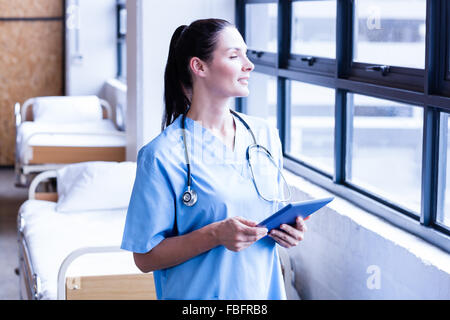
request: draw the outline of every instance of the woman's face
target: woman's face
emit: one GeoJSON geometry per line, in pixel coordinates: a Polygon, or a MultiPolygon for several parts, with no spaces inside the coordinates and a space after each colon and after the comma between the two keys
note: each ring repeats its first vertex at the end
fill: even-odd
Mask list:
{"type": "Polygon", "coordinates": [[[248,96],[249,93],[248,84],[250,73],[254,68],[252,62],[246,56],[247,47],[242,37],[236,28],[232,27],[227,27],[220,32],[212,60],[206,65],[205,76],[205,83],[210,92],[221,97],[227,97],[248,96]]]}

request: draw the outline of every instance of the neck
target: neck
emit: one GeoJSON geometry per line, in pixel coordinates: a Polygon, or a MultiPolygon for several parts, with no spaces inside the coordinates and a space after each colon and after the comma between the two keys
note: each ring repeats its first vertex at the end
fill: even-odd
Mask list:
{"type": "Polygon", "coordinates": [[[233,127],[233,118],[228,107],[229,98],[217,99],[219,98],[214,99],[193,95],[192,98],[191,105],[188,111],[187,116],[192,119],[196,121],[201,122],[202,126],[213,131],[218,131],[223,133],[229,130],[230,126],[233,127]]]}

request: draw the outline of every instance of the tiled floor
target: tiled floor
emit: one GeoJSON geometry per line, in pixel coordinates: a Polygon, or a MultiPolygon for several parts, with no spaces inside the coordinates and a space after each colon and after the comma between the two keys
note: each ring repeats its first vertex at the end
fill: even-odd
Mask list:
{"type": "Polygon", "coordinates": [[[19,279],[15,272],[15,268],[18,268],[17,244],[16,223],[17,213],[20,206],[27,198],[28,189],[24,188],[16,188],[14,185],[14,170],[11,168],[0,168],[0,300],[12,300],[19,299],[19,279]]]}

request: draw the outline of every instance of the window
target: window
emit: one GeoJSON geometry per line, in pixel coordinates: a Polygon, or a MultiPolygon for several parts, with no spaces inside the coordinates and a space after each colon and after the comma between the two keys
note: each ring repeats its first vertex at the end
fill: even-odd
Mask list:
{"type": "Polygon", "coordinates": [[[116,5],[117,11],[117,78],[124,80],[126,79],[126,29],[127,21],[126,0],[117,0],[117,7],[116,5]]]}
{"type": "Polygon", "coordinates": [[[426,0],[357,0],[355,3],[355,36],[354,61],[359,62],[392,66],[398,66],[423,69],[425,61],[425,42],[426,26],[425,22],[426,10],[426,0]]]}
{"type": "Polygon", "coordinates": [[[250,80],[251,96],[239,100],[238,110],[268,118],[278,127],[283,147],[286,168],[324,187],[342,197],[450,252],[450,213],[449,162],[450,62],[450,3],[446,1],[422,0],[237,0],[237,26],[249,46],[249,57],[255,65],[255,72],[250,80]]]}
{"type": "Polygon", "coordinates": [[[335,71],[336,43],[335,39],[336,29],[336,0],[324,0],[322,1],[298,1],[292,3],[292,9],[290,40],[290,50],[288,64],[289,67],[297,69],[304,69],[308,72],[325,73],[329,73],[333,74],[335,71]]]}
{"type": "Polygon", "coordinates": [[[387,199],[407,208],[418,215],[420,211],[421,171],[423,113],[422,108],[357,94],[349,94],[348,103],[348,108],[352,117],[349,127],[350,132],[348,144],[347,181],[360,186],[376,195],[387,199]]]}
{"type": "Polygon", "coordinates": [[[359,81],[375,82],[384,84],[388,86],[423,92],[424,88],[425,47],[426,25],[426,0],[354,0],[353,42],[352,60],[350,76],[359,81]]]}
{"type": "Polygon", "coordinates": [[[253,3],[246,6],[246,36],[245,40],[248,47],[258,51],[273,52],[277,52],[277,7],[275,3],[253,3]]]}
{"type": "Polygon", "coordinates": [[[277,39],[277,6],[274,0],[271,1],[259,1],[248,3],[244,6],[245,24],[245,39],[248,49],[248,56],[254,60],[258,60],[260,64],[271,65],[276,65],[277,39]]]}
{"type": "Polygon", "coordinates": [[[290,99],[289,136],[285,149],[287,153],[312,166],[317,167],[328,173],[333,174],[334,128],[334,114],[335,90],[323,87],[295,81],[290,81],[290,99]]]}
{"type": "Polygon", "coordinates": [[[292,18],[291,53],[295,54],[299,54],[316,57],[325,57],[334,59],[336,50],[335,48],[336,18],[336,1],[312,1],[294,2],[292,5],[292,18]]]}
{"type": "Polygon", "coordinates": [[[450,228],[450,141],[449,122],[450,118],[448,113],[441,113],[440,122],[440,145],[439,152],[440,158],[439,171],[439,175],[438,182],[439,180],[438,195],[437,222],[444,225],[448,228],[450,228]]]}

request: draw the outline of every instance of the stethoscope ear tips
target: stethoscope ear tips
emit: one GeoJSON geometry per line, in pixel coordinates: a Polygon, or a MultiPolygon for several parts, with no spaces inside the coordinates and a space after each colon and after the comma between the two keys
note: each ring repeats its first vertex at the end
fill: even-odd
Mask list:
{"type": "Polygon", "coordinates": [[[197,193],[193,190],[191,190],[188,186],[188,190],[187,190],[183,193],[182,200],[185,205],[191,207],[189,206],[193,206],[197,201],[197,193]]]}

